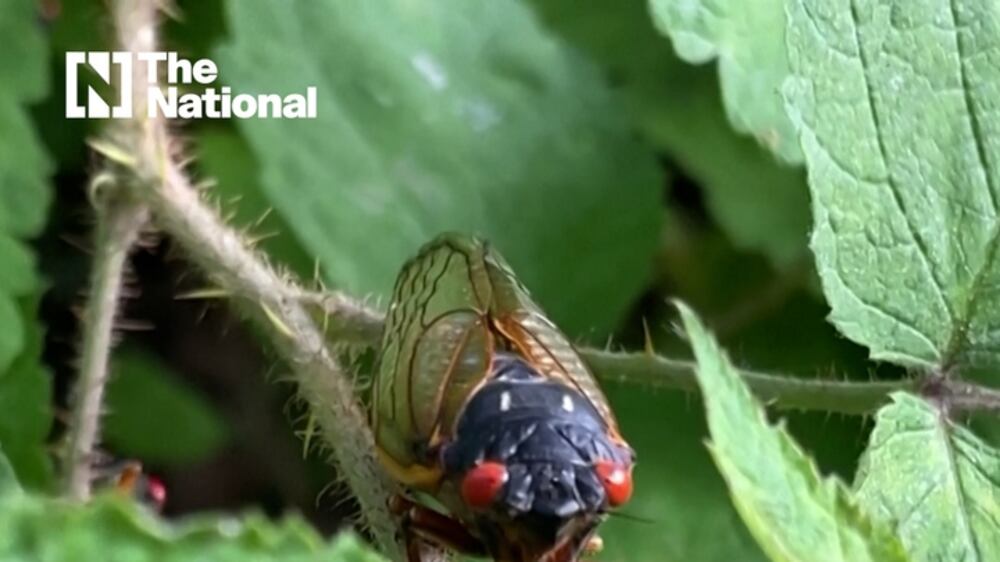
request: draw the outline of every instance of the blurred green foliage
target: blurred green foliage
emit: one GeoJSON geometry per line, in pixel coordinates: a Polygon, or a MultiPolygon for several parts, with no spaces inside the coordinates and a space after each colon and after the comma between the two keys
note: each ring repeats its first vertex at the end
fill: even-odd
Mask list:
{"type": "Polygon", "coordinates": [[[651,12],[657,27],[669,36],[679,56],[690,63],[698,64],[717,60],[721,91],[729,119],[737,130],[751,134],[785,160],[794,163],[803,161],[795,129],[785,111],[781,93],[782,85],[790,72],[784,39],[785,3],[781,0],[694,0],[690,2],[671,0],[650,0],[651,12]]]}
{"type": "Polygon", "coordinates": [[[4,54],[0,59],[0,142],[0,408],[0,442],[8,452],[14,466],[26,484],[41,487],[47,483],[49,470],[43,445],[50,423],[50,380],[38,360],[41,349],[41,328],[34,320],[40,295],[46,286],[35,270],[35,258],[26,244],[27,240],[38,235],[45,224],[51,193],[47,181],[53,165],[45,153],[26,107],[46,96],[49,80],[45,67],[48,51],[44,36],[36,25],[32,1],[16,1],[0,10],[0,37],[5,37],[4,54]]]}
{"type": "MultiPolygon", "coordinates": [[[[998,16],[976,0],[850,3],[846,0],[676,1],[475,0],[471,2],[192,0],[179,2],[180,19],[165,22],[167,48],[218,61],[223,82],[236,90],[289,92],[317,86],[320,112],[317,121],[191,122],[184,127],[196,174],[216,181],[206,193],[229,220],[281,267],[310,280],[317,262],[324,283],[361,297],[384,297],[402,261],[440,230],[479,232],[496,243],[547,311],[575,339],[636,348],[648,341],[661,353],[679,357],[695,347],[709,417],[698,398],[618,384],[606,390],[638,455],[636,498],[603,526],[604,562],[808,560],[990,560],[999,556],[997,449],[914,397],[902,396],[881,411],[858,474],[870,422],[812,413],[789,412],[784,426],[772,427],[733,374],[732,363],[798,376],[864,379],[903,376],[901,366],[976,368],[995,380],[997,199],[995,98],[998,16]],[[691,303],[705,321],[685,317],[687,341],[670,328],[676,317],[670,296],[691,303]],[[855,478],[853,491],[834,483],[855,478]]],[[[38,263],[63,287],[78,268],[28,245],[39,235],[60,239],[64,223],[49,221],[52,171],[60,196],[51,213],[82,214],[84,178],[92,171],[84,139],[103,123],[63,119],[63,52],[108,48],[112,30],[103,2],[1,0],[0,17],[0,265],[0,445],[13,468],[0,458],[0,559],[376,560],[347,536],[329,544],[298,517],[274,524],[261,516],[208,516],[168,523],[115,496],[78,508],[34,494],[51,486],[52,410],[65,403],[66,381],[55,376],[74,360],[44,333],[57,314],[36,320],[47,284],[38,263]]],[[[192,385],[184,357],[153,355],[149,341],[129,334],[109,390],[103,445],[117,455],[136,457],[167,471],[182,495],[199,497],[259,472],[273,476],[268,491],[241,498],[279,514],[304,496],[310,505],[334,475],[297,472],[299,449],[269,448],[260,468],[222,461],[227,447],[267,433],[219,406],[220,398],[278,368],[265,360],[237,378],[192,385]]],[[[996,416],[981,416],[975,429],[996,442],[996,416]]],[[[246,358],[207,346],[221,369],[246,358]]],[[[278,391],[251,404],[278,409],[285,398],[278,391]]],[[[172,516],[204,507],[192,501],[178,504],[172,516]]],[[[338,490],[332,503],[351,501],[338,490]]]]}
{"type": "Polygon", "coordinates": [[[323,539],[303,520],[293,517],[275,523],[257,514],[241,518],[201,516],[173,526],[166,525],[141,506],[112,493],[97,497],[85,506],[75,505],[64,501],[25,494],[21,491],[5,458],[0,450],[0,507],[4,523],[0,531],[0,560],[7,562],[37,560],[51,561],[110,560],[117,562],[163,562],[197,560],[230,561],[271,561],[378,562],[385,559],[371,552],[351,535],[344,535],[331,542],[323,539]]]}
{"type": "Polygon", "coordinates": [[[357,294],[387,295],[401,263],[436,233],[451,230],[483,234],[500,249],[560,324],[577,333],[610,331],[646,281],[662,215],[657,207],[663,185],[651,150],[633,139],[622,111],[593,68],[543,31],[525,5],[510,1],[459,4],[394,2],[322,2],[287,5],[265,2],[229,4],[230,40],[216,52],[226,81],[244,91],[302,91],[316,85],[323,110],[315,121],[257,120],[238,122],[260,165],[260,187],[311,255],[319,260],[327,283],[357,294]]]}
{"type": "MultiPolygon", "coordinates": [[[[619,91],[637,130],[701,186],[707,207],[736,248],[763,253],[779,265],[786,266],[805,257],[809,221],[808,196],[803,170],[780,165],[767,151],[751,139],[735,134],[724,113],[719,81],[711,65],[695,67],[681,61],[672,51],[670,45],[656,30],[645,0],[625,0],[614,3],[613,10],[606,0],[534,0],[542,19],[554,30],[601,65],[608,82],[619,91]]],[[[751,107],[769,106],[768,113],[781,106],[776,91],[773,96],[755,95],[744,101],[751,107]]],[[[753,2],[733,3],[752,12],[756,7],[753,2]]],[[[772,42],[771,34],[756,34],[751,36],[772,42]]],[[[798,148],[789,132],[785,144],[798,148]]],[[[743,53],[744,49],[734,48],[725,52],[743,53]]]]}
{"type": "Polygon", "coordinates": [[[117,349],[112,367],[112,377],[107,387],[105,425],[103,434],[107,444],[120,454],[134,457],[163,466],[174,464],[190,464],[211,454],[226,443],[228,431],[225,422],[206,399],[193,389],[186,386],[157,359],[136,348],[117,349]]]}

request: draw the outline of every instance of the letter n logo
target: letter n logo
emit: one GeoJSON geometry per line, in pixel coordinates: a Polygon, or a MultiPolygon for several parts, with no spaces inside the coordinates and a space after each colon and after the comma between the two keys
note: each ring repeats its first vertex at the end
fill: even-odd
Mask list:
{"type": "Polygon", "coordinates": [[[66,53],[66,94],[65,105],[67,118],[132,118],[132,58],[130,52],[75,52],[71,51],[66,53]],[[79,99],[78,69],[84,64],[88,65],[106,85],[112,86],[112,65],[117,66],[117,89],[120,94],[119,102],[112,106],[91,87],[87,87],[87,106],[81,106],[79,99]]]}

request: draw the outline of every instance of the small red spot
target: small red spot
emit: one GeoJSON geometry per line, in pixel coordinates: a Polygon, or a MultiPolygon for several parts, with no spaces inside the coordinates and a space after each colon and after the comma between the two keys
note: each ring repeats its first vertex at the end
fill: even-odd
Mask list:
{"type": "Polygon", "coordinates": [[[461,485],[461,493],[466,504],[473,508],[482,509],[488,508],[493,502],[508,478],[507,468],[501,463],[490,461],[485,461],[474,467],[466,473],[461,485]]]}
{"type": "Polygon", "coordinates": [[[166,487],[160,479],[152,476],[147,476],[147,486],[148,494],[155,504],[157,508],[162,509],[166,502],[166,487]]]}
{"type": "Polygon", "coordinates": [[[632,470],[632,466],[623,466],[608,460],[600,460],[595,465],[595,469],[603,484],[609,503],[613,508],[624,504],[630,499],[633,491],[632,470]]]}

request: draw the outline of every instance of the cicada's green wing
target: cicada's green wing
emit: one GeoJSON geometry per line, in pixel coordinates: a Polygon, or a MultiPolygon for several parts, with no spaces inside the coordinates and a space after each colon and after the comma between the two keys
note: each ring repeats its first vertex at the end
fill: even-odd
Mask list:
{"type": "Polygon", "coordinates": [[[416,257],[405,264],[397,280],[386,321],[374,390],[373,419],[377,442],[382,451],[403,467],[421,463],[420,448],[429,444],[442,426],[449,427],[468,396],[485,378],[492,355],[493,341],[487,316],[492,296],[492,288],[485,267],[481,242],[447,234],[427,244],[416,257]]]}
{"type": "Polygon", "coordinates": [[[578,353],[565,336],[545,315],[533,300],[528,292],[499,253],[486,249],[485,262],[493,295],[490,312],[494,326],[526,358],[542,373],[557,379],[581,392],[591,402],[607,423],[613,434],[618,435],[617,422],[603,393],[591,372],[578,353]]]}
{"type": "Polygon", "coordinates": [[[447,437],[469,396],[484,382],[495,348],[515,349],[540,372],[582,392],[603,416],[612,432],[617,433],[617,423],[595,379],[565,336],[543,313],[503,259],[482,240],[454,235],[444,235],[426,245],[416,257],[405,264],[396,284],[385,327],[374,391],[374,425],[379,449],[397,465],[398,473],[429,460],[420,455],[440,437],[447,437]]]}

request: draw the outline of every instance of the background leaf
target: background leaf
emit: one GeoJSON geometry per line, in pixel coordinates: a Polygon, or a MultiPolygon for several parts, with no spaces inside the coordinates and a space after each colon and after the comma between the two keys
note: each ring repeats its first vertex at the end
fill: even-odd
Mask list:
{"type": "Polygon", "coordinates": [[[736,130],[752,134],[761,143],[789,162],[802,162],[802,154],[791,122],[785,112],[780,93],[781,87],[789,71],[784,35],[785,20],[784,3],[780,0],[650,0],[654,20],[663,33],[669,35],[679,56],[690,63],[701,64],[717,58],[722,94],[729,117],[736,130]]]}
{"type": "Polygon", "coordinates": [[[23,307],[25,316],[20,319],[28,331],[26,335],[28,339],[19,356],[6,372],[0,373],[0,429],[0,447],[16,470],[20,482],[27,487],[38,489],[47,487],[52,475],[52,469],[46,444],[50,429],[52,416],[50,403],[51,385],[49,372],[39,364],[42,342],[42,333],[33,314],[28,316],[29,311],[34,311],[36,306],[33,300],[27,299],[23,307]]]}
{"type": "Polygon", "coordinates": [[[716,74],[712,68],[691,66],[677,59],[669,45],[654,28],[646,0],[622,0],[609,7],[607,0],[536,0],[534,4],[546,23],[602,66],[610,82],[622,93],[637,128],[703,188],[706,205],[712,216],[737,248],[761,252],[778,265],[786,265],[805,256],[810,217],[804,170],[780,165],[771,154],[749,139],[734,132],[725,115],[716,74]]]}
{"type": "Polygon", "coordinates": [[[0,405],[5,406],[0,424],[0,442],[23,482],[30,486],[43,486],[48,479],[49,469],[43,445],[50,423],[50,384],[47,373],[39,366],[41,332],[35,317],[41,282],[35,271],[35,258],[25,241],[37,235],[44,224],[50,197],[48,182],[51,165],[26,110],[28,105],[39,101],[48,91],[47,66],[47,50],[34,13],[35,3],[29,0],[16,0],[6,3],[0,13],[0,36],[4,37],[4,54],[0,60],[0,136],[0,262],[3,266],[0,277],[0,405]]]}
{"type": "Polygon", "coordinates": [[[813,198],[815,225],[812,241],[833,321],[846,336],[869,347],[873,357],[910,365],[1000,364],[1000,301],[996,290],[1000,268],[995,259],[1000,223],[997,202],[999,138],[994,102],[1000,76],[1000,14],[986,3],[970,1],[866,2],[796,0],[790,3],[788,39],[796,78],[787,87],[789,106],[801,131],[813,198]]]}
{"type": "Polygon", "coordinates": [[[197,139],[197,148],[201,173],[215,181],[211,193],[218,198],[220,206],[227,215],[229,224],[246,232],[251,238],[261,238],[259,246],[269,257],[288,267],[302,278],[310,279],[314,273],[314,261],[301,247],[292,228],[277,214],[261,189],[258,181],[259,169],[250,148],[239,134],[231,128],[213,124],[200,129],[197,139]]]}
{"type": "Polygon", "coordinates": [[[457,230],[483,234],[497,245],[557,322],[572,333],[610,328],[633,299],[647,274],[659,227],[660,175],[651,154],[631,137],[628,124],[591,66],[546,34],[525,7],[511,0],[466,2],[452,5],[395,1],[378,4],[327,0],[286,6],[262,1],[229,3],[228,18],[233,40],[217,54],[226,81],[241,91],[303,91],[308,86],[318,86],[318,120],[245,120],[239,124],[260,164],[262,188],[308,250],[319,259],[329,282],[354,294],[386,295],[401,263],[441,230],[457,230]]]}
{"type": "Polygon", "coordinates": [[[0,500],[6,495],[20,491],[20,487],[13,469],[8,460],[4,450],[0,447],[0,500]]]}
{"type": "Polygon", "coordinates": [[[946,560],[986,561],[1000,559],[1000,452],[984,443],[968,430],[947,419],[942,413],[920,398],[902,393],[893,396],[894,402],[880,410],[868,450],[863,458],[855,484],[860,503],[873,516],[896,528],[913,560],[920,562],[946,560]]]}
{"type": "Polygon", "coordinates": [[[802,452],[783,428],[770,426],[764,414],[721,349],[691,310],[679,304],[683,325],[690,340],[698,364],[697,375],[704,399],[712,441],[710,448],[715,462],[728,484],[733,501],[748,527],[764,551],[775,561],[850,561],[908,561],[897,538],[884,527],[874,525],[863,516],[842,484],[835,478],[823,479],[810,459],[802,452]]]}
{"type": "Polygon", "coordinates": [[[112,378],[108,386],[106,402],[108,411],[104,424],[104,437],[118,454],[135,457],[156,464],[183,464],[197,461],[209,455],[226,443],[228,428],[209,402],[195,390],[189,387],[154,357],[138,349],[117,349],[113,363],[112,378]]]}
{"type": "Polygon", "coordinates": [[[606,389],[618,416],[623,433],[638,453],[638,461],[634,475],[636,494],[623,510],[624,516],[612,516],[599,530],[606,546],[598,558],[599,562],[667,561],[702,562],[762,562],[766,559],[743,525],[727,496],[724,483],[713,466],[703,442],[707,432],[702,411],[691,397],[669,392],[653,392],[624,385],[615,385],[606,389]]]}

